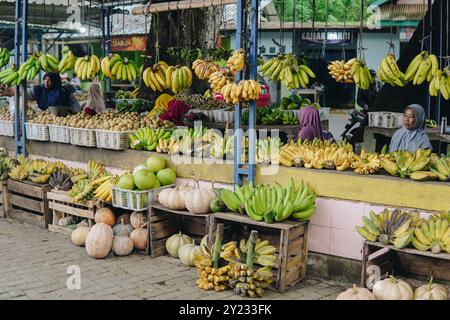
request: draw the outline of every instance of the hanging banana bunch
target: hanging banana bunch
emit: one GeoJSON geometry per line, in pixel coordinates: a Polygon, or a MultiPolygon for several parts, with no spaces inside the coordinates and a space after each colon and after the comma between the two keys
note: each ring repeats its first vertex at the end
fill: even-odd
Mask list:
{"type": "Polygon", "coordinates": [[[234,73],[243,70],[243,69],[245,65],[245,54],[244,49],[240,48],[240,49],[235,50],[232,55],[227,61],[227,62],[226,66],[234,73]]]}
{"type": "Polygon", "coordinates": [[[361,59],[357,59],[354,63],[352,67],[351,72],[354,81],[357,86],[362,89],[367,90],[373,83],[373,79],[371,74],[370,73],[369,69],[364,60],[361,59]]]}
{"type": "Polygon", "coordinates": [[[166,77],[166,73],[169,67],[165,61],[160,61],[151,67],[145,69],[142,74],[142,78],[146,86],[150,88],[154,91],[158,91],[160,92],[167,88],[168,88],[167,83],[166,77]]]}
{"type": "Polygon", "coordinates": [[[138,74],[140,73],[140,69],[134,61],[125,57],[123,59],[120,55],[116,54],[109,60],[108,66],[111,75],[115,77],[115,79],[120,80],[129,81],[127,82],[132,82],[136,79],[138,74]]]}
{"type": "Polygon", "coordinates": [[[353,83],[353,78],[351,73],[351,69],[353,65],[353,64],[356,60],[356,58],[352,58],[346,62],[343,60],[338,60],[330,62],[330,63],[327,67],[332,78],[336,80],[336,82],[341,83],[353,83]]]}
{"type": "Polygon", "coordinates": [[[431,55],[427,50],[423,51],[414,58],[409,65],[405,73],[405,77],[407,81],[412,81],[413,85],[421,85],[425,80],[430,82],[438,70],[439,66],[439,63],[436,55],[432,54],[431,55]]]}
{"type": "Polygon", "coordinates": [[[59,71],[59,67],[58,67],[60,62],[55,56],[51,54],[47,54],[42,52],[39,52],[35,55],[38,57],[41,68],[44,72],[51,73],[56,73],[59,71]]]}
{"type": "Polygon", "coordinates": [[[166,73],[166,86],[171,89],[174,94],[177,94],[186,91],[192,84],[192,73],[189,67],[185,66],[178,65],[176,66],[168,66],[166,73]]]}
{"type": "Polygon", "coordinates": [[[75,64],[75,71],[80,79],[82,80],[86,80],[94,78],[98,73],[100,70],[100,61],[98,57],[94,55],[88,56],[87,54],[87,56],[80,58],[78,58],[75,64]]]}
{"type": "Polygon", "coordinates": [[[7,64],[8,64],[10,58],[10,54],[8,49],[6,47],[2,47],[0,50],[0,68],[1,68],[7,64]]]}
{"type": "Polygon", "coordinates": [[[442,96],[445,100],[449,100],[450,98],[450,71],[449,67],[447,67],[442,70],[438,70],[434,75],[429,85],[429,92],[431,96],[438,96],[439,92],[440,92],[442,96]]]}
{"type": "Polygon", "coordinates": [[[208,79],[211,75],[211,74],[220,70],[220,69],[219,65],[218,65],[210,59],[196,59],[192,64],[192,68],[199,79],[202,80],[208,79]]]}
{"type": "Polygon", "coordinates": [[[230,83],[226,85],[222,88],[221,92],[226,102],[229,104],[231,103],[236,104],[242,101],[258,100],[261,90],[261,85],[257,81],[253,80],[241,80],[238,84],[234,83],[230,83]]]}
{"type": "Polygon", "coordinates": [[[405,74],[400,70],[396,62],[394,54],[388,54],[381,62],[377,70],[377,77],[382,81],[391,85],[391,86],[395,86],[404,87],[407,83],[405,74]]]}
{"type": "Polygon", "coordinates": [[[214,92],[222,91],[220,90],[227,84],[234,82],[234,78],[233,73],[221,70],[219,71],[213,72],[210,76],[208,81],[210,84],[213,91],[214,92]]]}
{"type": "Polygon", "coordinates": [[[64,46],[62,50],[63,56],[58,66],[58,67],[60,73],[65,73],[65,72],[73,69],[77,58],[76,57],[73,53],[68,46],[64,46]]]}
{"type": "Polygon", "coordinates": [[[41,68],[41,65],[38,56],[35,54],[28,58],[26,62],[23,63],[20,67],[18,72],[20,77],[20,80],[23,81],[23,80],[30,81],[34,79],[38,74],[41,68]]]}
{"type": "Polygon", "coordinates": [[[19,85],[21,81],[18,70],[17,70],[15,65],[11,63],[11,67],[7,69],[0,72],[0,81],[2,84],[9,85],[19,85]]]}

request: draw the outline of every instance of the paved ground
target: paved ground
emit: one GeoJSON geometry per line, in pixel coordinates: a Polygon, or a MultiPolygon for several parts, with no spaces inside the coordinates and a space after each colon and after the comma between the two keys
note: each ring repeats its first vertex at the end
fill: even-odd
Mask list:
{"type": "MultiPolygon", "coordinates": [[[[84,249],[72,245],[68,237],[50,232],[31,225],[23,224],[18,221],[0,218],[0,299],[102,299],[215,299],[241,299],[230,290],[218,293],[202,291],[195,286],[196,273],[194,268],[185,267],[176,259],[169,257],[163,257],[152,259],[142,254],[135,253],[127,257],[110,257],[100,260],[88,257],[84,249]],[[72,273],[67,274],[68,266],[79,266],[81,273],[81,289],[68,289],[66,284],[72,273]]],[[[268,290],[266,299],[333,299],[348,285],[323,281],[319,279],[308,278],[282,294],[268,290]]]]}

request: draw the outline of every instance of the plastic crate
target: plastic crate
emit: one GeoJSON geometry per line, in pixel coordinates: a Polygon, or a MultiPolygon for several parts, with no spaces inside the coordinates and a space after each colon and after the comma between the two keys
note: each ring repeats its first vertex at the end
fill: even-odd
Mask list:
{"type": "Polygon", "coordinates": [[[96,130],[95,135],[96,133],[96,143],[98,148],[110,149],[117,150],[127,149],[129,146],[129,133],[134,133],[137,131],[120,131],[100,130],[96,130]]]}
{"type": "Polygon", "coordinates": [[[111,187],[112,191],[112,205],[115,207],[129,210],[138,211],[144,211],[148,209],[150,205],[152,205],[156,199],[157,196],[163,189],[175,187],[175,184],[172,184],[156,189],[140,191],[128,190],[120,189],[119,187],[113,186],[111,187]]]}
{"type": "Polygon", "coordinates": [[[65,126],[49,125],[49,129],[50,141],[54,142],[65,143],[70,143],[70,131],[69,127],[65,126]]]}
{"type": "Polygon", "coordinates": [[[31,140],[48,141],[50,140],[49,129],[48,125],[37,124],[29,123],[25,123],[26,137],[27,139],[31,140]]]}
{"type": "Polygon", "coordinates": [[[370,112],[368,113],[369,119],[369,126],[371,127],[390,128],[398,128],[402,126],[403,113],[385,112],[370,112]]]}
{"type": "Polygon", "coordinates": [[[96,137],[95,130],[91,129],[77,128],[70,128],[70,143],[76,145],[84,146],[89,147],[96,147],[96,137]]]}
{"type": "Polygon", "coordinates": [[[369,124],[370,127],[380,127],[381,125],[381,119],[379,113],[380,112],[368,112],[368,116],[369,124]]]}
{"type": "Polygon", "coordinates": [[[14,121],[2,120],[0,120],[0,135],[5,136],[14,136],[14,121]]]}

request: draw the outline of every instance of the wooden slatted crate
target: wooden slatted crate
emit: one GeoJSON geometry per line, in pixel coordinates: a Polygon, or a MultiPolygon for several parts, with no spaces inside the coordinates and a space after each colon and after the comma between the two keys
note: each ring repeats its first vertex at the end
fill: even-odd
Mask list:
{"type": "Polygon", "coordinates": [[[399,249],[392,245],[384,245],[378,242],[365,241],[363,248],[363,259],[361,275],[361,286],[366,287],[368,283],[373,284],[376,277],[379,276],[383,279],[387,275],[403,276],[408,277],[421,278],[425,280],[431,276],[437,280],[450,281],[450,254],[444,252],[437,254],[417,250],[413,248],[407,248],[399,249]]]}
{"type": "MultiPolygon", "coordinates": [[[[302,222],[286,221],[279,223],[274,223],[270,224],[263,222],[254,221],[247,216],[229,213],[217,213],[210,217],[210,221],[209,238],[212,239],[218,223],[224,223],[224,242],[232,240],[238,241],[242,238],[248,238],[252,229],[258,231],[260,239],[269,241],[269,243],[277,248],[278,259],[273,269],[274,275],[274,281],[271,288],[283,293],[288,287],[293,286],[305,277],[307,264],[308,244],[307,245],[308,233],[308,222],[302,222]]],[[[256,268],[259,265],[255,264],[256,268]]]]}
{"type": "Polygon", "coordinates": [[[9,206],[8,190],[7,185],[7,181],[1,181],[0,186],[0,217],[7,217],[8,213],[7,210],[9,206]]]}
{"type": "Polygon", "coordinates": [[[82,203],[72,203],[71,198],[66,192],[53,190],[47,193],[47,196],[49,200],[49,207],[52,211],[52,223],[47,227],[50,231],[68,235],[70,236],[73,230],[69,228],[58,225],[59,220],[63,218],[71,215],[72,216],[79,217],[83,219],[87,219],[90,227],[95,223],[94,221],[95,211],[96,207],[93,201],[86,201],[82,203]]]}
{"type": "Polygon", "coordinates": [[[167,254],[167,252],[165,244],[167,239],[174,234],[178,232],[189,235],[198,244],[204,236],[208,234],[210,228],[209,225],[209,219],[212,214],[193,214],[187,211],[176,210],[172,210],[160,205],[153,205],[149,207],[148,232],[148,237],[146,253],[153,258],[167,254]]]}
{"type": "Polygon", "coordinates": [[[42,227],[46,229],[51,220],[51,212],[48,205],[47,193],[50,189],[49,184],[42,185],[27,181],[17,181],[10,179],[8,181],[8,195],[9,201],[8,216],[15,219],[42,227]]]}

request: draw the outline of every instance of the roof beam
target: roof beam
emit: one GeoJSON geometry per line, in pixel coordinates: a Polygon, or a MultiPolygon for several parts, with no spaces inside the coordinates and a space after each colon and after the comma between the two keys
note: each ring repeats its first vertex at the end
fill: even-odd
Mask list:
{"type": "Polygon", "coordinates": [[[212,6],[221,6],[229,4],[235,4],[237,0],[184,0],[180,1],[176,1],[150,4],[150,5],[133,8],[132,13],[134,15],[144,15],[161,12],[191,9],[211,7],[212,6]]]}

